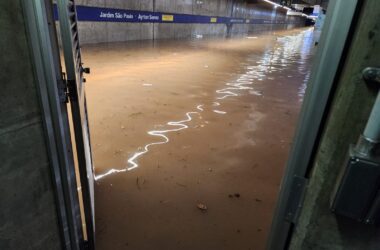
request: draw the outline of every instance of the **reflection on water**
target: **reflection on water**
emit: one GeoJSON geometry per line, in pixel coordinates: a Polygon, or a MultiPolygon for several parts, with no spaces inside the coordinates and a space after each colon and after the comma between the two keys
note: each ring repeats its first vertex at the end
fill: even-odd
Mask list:
{"type": "Polygon", "coordinates": [[[224,111],[218,110],[213,110],[214,113],[221,114],[225,114],[228,112],[224,111]]]}
{"type": "Polygon", "coordinates": [[[301,102],[305,99],[304,98],[306,92],[307,84],[310,78],[310,72],[309,70],[306,74],[304,79],[302,83],[298,89],[299,102],[301,102]]]}
{"type": "MultiPolygon", "coordinates": [[[[125,167],[120,169],[111,169],[105,173],[96,176],[95,181],[114,173],[119,173],[129,171],[139,167],[138,159],[150,151],[152,146],[168,143],[170,141],[169,137],[169,133],[183,130],[189,128],[188,122],[193,121],[195,115],[200,122],[202,119],[201,113],[210,107],[210,111],[219,114],[227,115],[227,112],[221,109],[222,103],[226,98],[235,97],[246,94],[254,95],[261,98],[266,94],[260,91],[260,86],[265,83],[265,80],[276,80],[281,82],[281,79],[276,79],[273,73],[289,70],[289,68],[297,68],[295,74],[305,77],[298,90],[299,101],[302,101],[310,75],[310,67],[307,61],[311,55],[312,41],[312,30],[307,30],[295,35],[286,36],[277,38],[277,42],[266,50],[261,56],[255,55],[248,55],[246,61],[240,63],[243,72],[238,76],[236,80],[229,81],[220,89],[216,90],[215,100],[209,104],[199,104],[193,110],[184,114],[185,119],[178,121],[171,121],[167,122],[164,129],[147,131],[147,134],[156,138],[153,142],[148,143],[134,152],[127,162],[125,167]],[[211,107],[219,107],[215,110],[211,107]]],[[[206,121],[195,125],[194,128],[203,127],[209,123],[206,121]]],[[[257,37],[247,37],[254,40],[257,37]]],[[[290,79],[293,75],[287,75],[290,79]]]]}
{"type": "Polygon", "coordinates": [[[149,151],[149,147],[156,145],[163,144],[169,142],[169,138],[165,135],[170,132],[174,132],[182,130],[188,128],[188,124],[187,126],[186,123],[192,120],[192,115],[198,114],[203,111],[202,104],[195,108],[199,111],[187,112],[186,115],[186,119],[178,121],[171,121],[166,124],[170,126],[174,126],[175,127],[171,129],[159,130],[154,130],[148,131],[149,135],[158,137],[164,139],[161,141],[149,143],[144,146],[144,150],[137,152],[131,157],[128,160],[128,162],[131,166],[127,168],[128,171],[138,167],[136,160],[141,156],[149,151]]]}
{"type": "MultiPolygon", "coordinates": [[[[275,80],[275,78],[271,76],[271,73],[284,71],[294,64],[299,64],[297,70],[297,74],[305,76],[302,84],[299,88],[298,94],[302,102],[306,90],[306,86],[310,76],[310,69],[308,66],[307,61],[311,55],[312,33],[310,29],[297,35],[281,37],[277,39],[277,42],[274,47],[265,51],[263,56],[257,60],[257,56],[248,57],[247,62],[240,63],[246,70],[236,81],[227,83],[225,88],[216,90],[216,94],[220,94],[216,99],[220,100],[228,97],[239,96],[239,90],[249,90],[249,94],[260,96],[264,94],[260,91],[255,89],[255,85],[260,84],[261,81],[268,80],[275,80]]],[[[294,77],[291,75],[286,76],[289,78],[294,77]]]]}
{"type": "Polygon", "coordinates": [[[185,129],[189,127],[189,126],[185,124],[189,122],[193,119],[192,115],[200,114],[204,110],[202,105],[198,105],[196,108],[198,111],[187,112],[185,115],[186,119],[178,121],[171,121],[167,123],[168,126],[175,127],[170,129],[171,128],[160,130],[154,130],[148,131],[148,134],[162,139],[161,141],[153,142],[146,144],[143,149],[133,154],[133,156],[128,159],[128,163],[130,166],[126,168],[122,169],[111,169],[107,172],[103,174],[95,176],[95,180],[98,180],[110,174],[124,172],[129,171],[138,167],[139,166],[136,161],[137,159],[148,152],[150,147],[154,145],[164,144],[169,142],[169,137],[165,134],[172,132],[176,132],[185,129]]]}

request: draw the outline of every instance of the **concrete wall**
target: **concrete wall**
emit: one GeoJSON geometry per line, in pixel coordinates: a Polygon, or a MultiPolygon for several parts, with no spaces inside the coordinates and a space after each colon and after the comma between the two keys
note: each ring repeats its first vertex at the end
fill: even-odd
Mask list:
{"type": "MultiPolygon", "coordinates": [[[[280,29],[293,28],[282,24],[271,25],[265,24],[234,24],[229,31],[226,24],[187,24],[165,23],[123,23],[101,22],[79,22],[80,39],[82,44],[94,43],[117,42],[133,40],[170,39],[215,36],[224,37],[228,34],[232,36],[243,36],[253,32],[260,32],[280,29]]],[[[264,3],[252,4],[248,4],[242,0],[140,0],[133,0],[129,1],[119,0],[77,0],[75,4],[80,5],[113,8],[150,11],[189,14],[200,15],[263,19],[278,20],[284,20],[287,18],[284,11],[280,8],[274,9],[272,5],[264,3]]]]}
{"type": "Polygon", "coordinates": [[[338,216],[331,212],[329,207],[331,194],[344,161],[350,144],[356,143],[364,128],[378,91],[377,87],[366,84],[362,79],[362,70],[366,67],[380,65],[380,31],[379,27],[380,19],[380,0],[365,0],[358,23],[337,88],[322,139],[317,153],[306,194],[303,208],[290,245],[290,250],[317,250],[321,249],[338,250],[376,250],[380,249],[380,228],[370,225],[364,225],[353,220],[338,216]]]}
{"type": "Polygon", "coordinates": [[[38,95],[26,36],[25,25],[19,0],[1,0],[0,5],[0,52],[2,56],[0,62],[0,81],[1,85],[0,96],[0,249],[57,249],[61,248],[53,187],[51,177],[50,167],[42,122],[38,95]]]}

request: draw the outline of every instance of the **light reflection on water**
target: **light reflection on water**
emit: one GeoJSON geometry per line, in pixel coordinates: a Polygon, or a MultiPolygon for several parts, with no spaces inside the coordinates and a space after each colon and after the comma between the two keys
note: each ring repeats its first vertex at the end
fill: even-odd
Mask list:
{"type": "MultiPolygon", "coordinates": [[[[189,128],[188,123],[194,119],[197,115],[200,121],[202,118],[201,114],[207,106],[219,107],[222,106],[221,101],[227,98],[239,96],[243,94],[248,94],[261,97],[265,94],[258,89],[264,80],[277,80],[271,73],[285,71],[290,66],[298,65],[296,74],[304,76],[304,80],[298,89],[298,93],[299,101],[302,101],[310,75],[310,66],[307,62],[312,54],[312,30],[307,30],[295,35],[286,36],[277,38],[277,41],[274,46],[267,49],[262,56],[253,55],[248,57],[246,61],[241,63],[241,65],[244,71],[236,80],[227,82],[224,87],[215,91],[215,101],[208,105],[200,104],[195,107],[195,110],[185,113],[185,119],[177,121],[170,121],[166,123],[165,129],[148,131],[147,134],[161,140],[148,143],[134,153],[128,159],[125,167],[120,169],[109,169],[106,173],[95,176],[95,181],[112,174],[129,171],[139,167],[138,159],[150,151],[152,146],[169,143],[169,133],[175,132],[189,128]]],[[[212,112],[225,115],[227,112],[221,109],[213,109],[212,112]]],[[[195,125],[194,128],[203,127],[209,123],[207,121],[202,124],[195,125]]],[[[293,77],[289,74],[288,77],[293,77]]]]}
{"type": "Polygon", "coordinates": [[[127,161],[130,166],[122,169],[111,169],[105,173],[100,175],[95,176],[95,180],[98,180],[102,178],[111,174],[116,173],[124,172],[132,170],[139,166],[136,161],[137,159],[148,152],[150,147],[154,145],[164,144],[169,142],[169,138],[166,134],[172,132],[176,132],[190,127],[185,124],[189,122],[193,119],[192,115],[199,115],[204,110],[202,104],[196,107],[197,111],[188,112],[185,114],[186,118],[182,120],[178,121],[171,121],[167,123],[168,126],[175,127],[170,129],[171,128],[160,130],[153,130],[146,132],[150,135],[163,139],[162,141],[152,142],[145,145],[143,149],[139,151],[134,153],[127,161]]]}
{"type": "Polygon", "coordinates": [[[227,112],[225,111],[217,110],[213,110],[214,113],[221,114],[227,114],[227,112]]]}
{"type": "Polygon", "coordinates": [[[159,130],[154,130],[148,131],[149,135],[158,137],[163,139],[163,141],[149,143],[145,145],[143,150],[135,153],[133,156],[128,159],[128,162],[131,166],[127,168],[128,171],[138,167],[138,165],[136,161],[140,156],[148,152],[150,147],[154,145],[164,144],[170,141],[166,134],[170,132],[174,132],[179,131],[185,129],[189,127],[186,123],[191,121],[192,119],[192,115],[199,114],[200,114],[200,112],[204,111],[202,103],[195,108],[199,111],[187,112],[186,115],[186,119],[178,121],[171,121],[166,124],[170,126],[174,126],[175,127],[171,129],[159,130]]]}

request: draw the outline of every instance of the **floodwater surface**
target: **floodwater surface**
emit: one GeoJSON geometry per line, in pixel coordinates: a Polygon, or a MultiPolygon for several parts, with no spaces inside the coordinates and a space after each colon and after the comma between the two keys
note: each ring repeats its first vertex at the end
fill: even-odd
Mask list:
{"type": "Polygon", "coordinates": [[[264,249],[280,183],[310,71],[313,50],[312,31],[307,28],[228,40],[216,39],[185,41],[134,42],[83,47],[83,56],[87,66],[91,67],[92,73],[87,78],[87,98],[96,177],[95,190],[96,231],[97,249],[233,249],[264,249]]]}

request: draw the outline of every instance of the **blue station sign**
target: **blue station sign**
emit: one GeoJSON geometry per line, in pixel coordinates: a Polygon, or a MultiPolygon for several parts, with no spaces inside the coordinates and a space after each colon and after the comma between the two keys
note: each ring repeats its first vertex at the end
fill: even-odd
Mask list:
{"type": "MultiPolygon", "coordinates": [[[[143,11],[122,9],[95,7],[78,5],[76,7],[78,21],[101,22],[113,22],[158,23],[183,23],[224,24],[278,24],[293,23],[295,22],[288,22],[269,19],[255,19],[235,18],[216,16],[195,15],[187,14],[168,13],[160,12],[143,11]]],[[[58,20],[58,14],[56,5],[54,5],[54,14],[55,20],[58,20]]]]}

